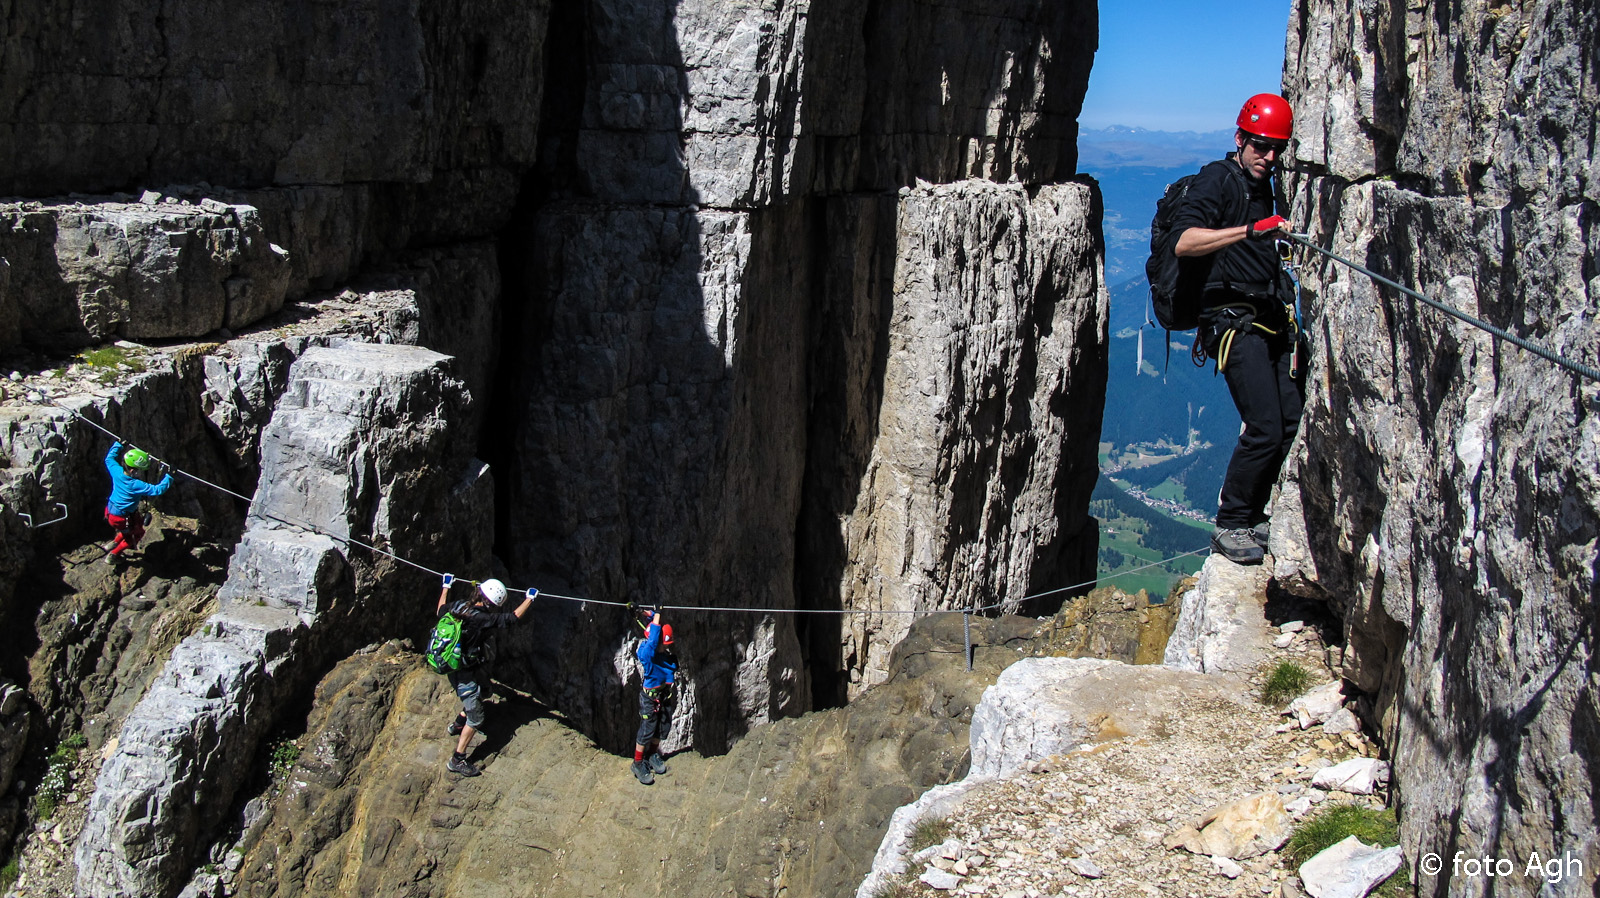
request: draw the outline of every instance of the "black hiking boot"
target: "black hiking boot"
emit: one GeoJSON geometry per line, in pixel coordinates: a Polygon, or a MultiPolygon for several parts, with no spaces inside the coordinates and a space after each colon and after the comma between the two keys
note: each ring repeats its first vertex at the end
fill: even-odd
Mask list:
{"type": "Polygon", "coordinates": [[[650,755],[647,759],[647,763],[650,769],[653,773],[658,775],[665,774],[668,769],[664,758],[659,751],[650,755]]]}
{"type": "Polygon", "coordinates": [[[481,775],[481,770],[467,759],[465,755],[458,753],[453,753],[451,758],[447,765],[448,770],[463,777],[475,777],[481,775]]]}
{"type": "Polygon", "coordinates": [[[642,760],[637,760],[631,763],[631,770],[633,774],[639,781],[642,785],[651,785],[654,781],[654,777],[648,764],[642,760]]]}
{"type": "Polygon", "coordinates": [[[1270,519],[1261,522],[1252,527],[1250,532],[1255,542],[1265,550],[1269,547],[1270,527],[1270,519]]]}
{"type": "Polygon", "coordinates": [[[450,736],[459,736],[464,728],[465,722],[463,718],[459,716],[448,726],[447,731],[450,736]]]}
{"type": "Polygon", "coordinates": [[[1213,532],[1210,542],[1213,552],[1237,564],[1246,565],[1261,564],[1264,560],[1264,549],[1256,542],[1251,529],[1219,529],[1213,532]]]}

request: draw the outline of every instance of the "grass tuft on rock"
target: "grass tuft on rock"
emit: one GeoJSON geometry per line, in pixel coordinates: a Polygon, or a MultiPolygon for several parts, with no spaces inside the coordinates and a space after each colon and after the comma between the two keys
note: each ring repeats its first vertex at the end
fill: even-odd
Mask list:
{"type": "Polygon", "coordinates": [[[1264,703],[1271,705],[1283,705],[1304,693],[1311,683],[1311,673],[1293,661],[1283,660],[1278,663],[1268,675],[1261,689],[1261,698],[1264,703]]]}
{"type": "Polygon", "coordinates": [[[268,775],[270,780],[275,783],[281,782],[288,777],[300,755],[300,748],[293,738],[285,737],[275,741],[270,745],[268,755],[268,775]]]}
{"type": "Polygon", "coordinates": [[[46,773],[34,797],[34,815],[36,820],[47,820],[53,815],[61,800],[69,792],[73,782],[73,771],[78,761],[80,753],[87,745],[87,739],[81,734],[72,734],[61,741],[48,758],[46,773]]]}
{"type": "Polygon", "coordinates": [[[926,848],[941,844],[950,836],[951,826],[947,819],[941,818],[926,817],[919,820],[914,826],[911,836],[910,852],[913,854],[926,848]]]}
{"type": "Polygon", "coordinates": [[[116,383],[120,372],[141,373],[147,370],[147,366],[140,358],[123,347],[112,344],[92,349],[79,354],[77,358],[80,363],[96,371],[94,378],[99,384],[106,385],[116,383]]]}
{"type": "MultiPolygon", "coordinates": [[[[1353,835],[1366,844],[1387,847],[1399,844],[1398,821],[1392,809],[1377,809],[1355,804],[1334,804],[1300,823],[1294,830],[1282,851],[1285,862],[1296,868],[1321,852],[1353,835]]],[[[1411,893],[1409,872],[1403,867],[1369,893],[1380,898],[1396,898],[1411,893]]]]}
{"type": "Polygon", "coordinates": [[[871,894],[871,898],[914,898],[917,893],[912,881],[890,880],[881,883],[871,894]]]}
{"type": "Polygon", "coordinates": [[[79,358],[82,363],[94,368],[113,368],[124,367],[135,373],[143,372],[148,368],[139,358],[122,347],[114,345],[107,345],[80,353],[79,358]]]}

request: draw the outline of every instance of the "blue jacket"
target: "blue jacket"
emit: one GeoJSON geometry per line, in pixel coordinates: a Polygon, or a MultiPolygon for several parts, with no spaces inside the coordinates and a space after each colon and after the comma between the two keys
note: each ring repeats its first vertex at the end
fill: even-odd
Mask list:
{"type": "Polygon", "coordinates": [[[141,498],[161,496],[170,488],[172,481],[171,474],[165,475],[158,483],[150,484],[129,475],[124,469],[119,459],[123,444],[119,441],[113,444],[105,459],[105,463],[112,480],[112,491],[106,507],[111,513],[120,517],[127,517],[135,510],[141,498]]]}
{"type": "Polygon", "coordinates": [[[674,682],[677,665],[670,650],[661,653],[662,630],[660,625],[652,623],[636,651],[636,655],[643,668],[643,685],[646,690],[674,682]]]}

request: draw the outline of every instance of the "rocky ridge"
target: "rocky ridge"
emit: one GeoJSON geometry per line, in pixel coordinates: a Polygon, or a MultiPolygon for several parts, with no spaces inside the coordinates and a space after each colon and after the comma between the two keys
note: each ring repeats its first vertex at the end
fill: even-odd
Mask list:
{"type": "Polygon", "coordinates": [[[373,634],[393,631],[408,622],[420,628],[425,612],[393,606],[357,608],[357,595],[391,594],[417,579],[391,556],[363,551],[349,539],[382,547],[400,558],[437,556],[440,524],[450,527],[460,561],[486,558],[488,528],[483,513],[490,491],[485,468],[452,447],[448,431],[464,426],[453,414],[464,405],[461,385],[446,373],[449,358],[417,347],[363,344],[308,348],[290,367],[283,397],[261,439],[261,481],[219,597],[220,608],[198,633],[181,642],[120,729],[116,751],[99,771],[85,829],[77,846],[78,889],[87,894],[162,893],[187,876],[197,844],[222,821],[256,745],[275,721],[273,709],[287,703],[329,659],[343,656],[373,634]],[[314,533],[298,521],[320,526],[314,533]]]}
{"type": "Polygon", "coordinates": [[[1218,664],[1210,674],[1171,667],[1131,667],[1113,660],[1028,659],[1006,669],[975,710],[971,732],[973,764],[967,779],[934,789],[896,813],[869,875],[855,892],[861,898],[953,894],[1016,896],[1269,895],[1302,896],[1296,870],[1279,854],[1293,823],[1327,802],[1385,806],[1383,790],[1342,777],[1331,783],[1325,773],[1346,762],[1381,766],[1382,750],[1363,734],[1333,678],[1285,711],[1256,698],[1272,664],[1289,659],[1326,678],[1341,652],[1323,642],[1323,632],[1338,638],[1336,620],[1285,620],[1277,628],[1265,622],[1318,608],[1269,598],[1264,589],[1206,594],[1205,586],[1263,577],[1213,556],[1183,600],[1184,618],[1228,605],[1229,631],[1255,631],[1256,638],[1220,640],[1203,653],[1174,640],[1168,651],[1179,658],[1202,653],[1218,664]]]}
{"type": "MultiPolygon", "coordinates": [[[[550,709],[503,685],[491,703],[489,734],[473,747],[486,775],[467,781],[443,773],[442,763],[453,743],[442,732],[455,710],[447,685],[400,642],[369,646],[342,662],[321,681],[304,732],[256,755],[240,778],[260,789],[283,745],[294,744],[293,759],[272,773],[276,784],[250,800],[207,853],[186,895],[323,893],[349,883],[383,894],[525,894],[531,886],[578,894],[603,894],[622,886],[649,894],[679,893],[685,881],[705,890],[763,897],[781,889],[807,894],[843,894],[853,887],[893,809],[923,789],[959,776],[967,766],[968,721],[984,687],[1021,656],[1052,652],[1049,625],[1025,618],[974,619],[974,672],[964,671],[961,616],[943,615],[921,620],[898,650],[891,679],[850,706],[762,726],[724,757],[682,753],[669,758],[669,773],[645,790],[628,775],[626,758],[595,749],[550,709]]],[[[30,844],[21,882],[28,894],[68,894],[72,888],[71,846],[85,819],[86,802],[75,794],[30,844]]],[[[78,781],[91,781],[104,759],[85,754],[78,781]]],[[[1120,608],[1126,597],[1112,593],[1107,602],[1120,608]]]]}
{"type": "MultiPolygon", "coordinates": [[[[1412,865],[1427,853],[1513,859],[1573,857],[1586,873],[1554,884],[1412,869],[1422,894],[1588,894],[1600,869],[1593,784],[1600,729],[1590,665],[1600,511],[1598,386],[1313,255],[1306,266],[1314,358],[1302,440],[1289,464],[1273,530],[1277,578],[1289,587],[1326,598],[1344,620],[1348,645],[1340,673],[1371,698],[1396,762],[1396,801],[1412,865]]],[[[1471,2],[1439,7],[1311,3],[1297,5],[1290,22],[1284,93],[1296,107],[1294,221],[1318,243],[1463,310],[1593,367],[1600,352],[1596,169],[1595,107],[1600,81],[1594,57],[1600,13],[1584,4],[1471,2]]]]}
{"type": "MultiPolygon", "coordinates": [[[[83,730],[96,748],[127,747],[137,738],[124,732],[124,714],[156,724],[150,736],[168,747],[148,758],[170,751],[235,764],[249,764],[259,732],[272,723],[273,694],[293,693],[295,679],[317,669],[319,657],[341,654],[340,642],[409,623],[422,626],[418,613],[362,611],[342,637],[305,639],[331,599],[338,605],[330,621],[348,617],[355,609],[336,595],[353,588],[369,589],[394,573],[392,568],[360,586],[310,578],[301,582],[319,586],[322,604],[303,609],[305,591],[284,590],[294,583],[294,563],[264,578],[265,566],[247,566],[264,587],[223,597],[232,609],[211,622],[200,610],[222,583],[227,550],[213,544],[237,513],[226,494],[187,481],[165,498],[137,567],[118,577],[95,545],[63,554],[57,573],[31,570],[21,582],[35,589],[66,589],[75,596],[70,608],[46,601],[39,618],[44,649],[34,657],[32,677],[36,683],[69,683],[73,689],[33,688],[30,693],[52,725],[64,732],[83,730]],[[282,670],[265,678],[229,678],[218,687],[199,690],[227,700],[191,717],[199,733],[210,718],[223,729],[245,727],[222,751],[207,738],[169,742],[171,721],[183,718],[169,692],[208,683],[206,671],[221,673],[242,668],[210,656],[251,633],[266,637],[259,625],[289,602],[304,612],[280,614],[270,667],[282,670]],[[148,657],[166,658],[176,647],[178,655],[195,655],[196,664],[168,669],[175,681],[162,681],[148,657]],[[155,689],[147,703],[132,707],[146,689],[155,689]],[[269,682],[273,688],[246,703],[269,682]],[[195,562],[211,558],[210,571],[195,562]]],[[[320,495],[305,475],[285,466],[279,450],[284,436],[300,439],[327,431],[317,422],[284,414],[274,418],[282,436],[274,436],[262,410],[283,409],[282,397],[328,385],[313,403],[322,419],[334,408],[340,369],[371,371],[375,382],[383,380],[381,357],[422,352],[405,346],[349,343],[350,338],[395,340],[425,332],[427,297],[443,265],[425,265],[414,271],[421,288],[354,291],[325,299],[327,306],[292,306],[279,327],[223,344],[186,345],[163,350],[128,345],[121,363],[96,367],[85,363],[41,378],[13,381],[19,395],[0,406],[8,424],[4,450],[15,463],[5,483],[10,495],[32,488],[77,505],[77,490],[100,490],[80,479],[99,463],[62,464],[63,452],[102,452],[106,441],[72,412],[120,429],[135,421],[152,446],[175,447],[165,458],[215,483],[248,491],[237,479],[240,462],[261,458],[295,490],[286,496],[268,495],[269,512],[310,518],[329,509],[304,507],[320,495]],[[183,420],[182,408],[240,439],[226,451],[202,438],[183,444],[151,426],[156,420],[133,412],[158,406],[173,412],[171,420],[183,420]]],[[[157,823],[156,841],[205,830],[191,814],[221,815],[238,778],[209,771],[205,764],[185,762],[191,780],[152,778],[140,789],[109,788],[93,794],[106,801],[183,787],[215,789],[206,805],[160,798],[156,804],[176,819],[157,823]]],[[[406,517],[399,531],[412,533],[417,524],[412,500],[431,506],[430,521],[461,500],[436,501],[413,487],[403,501],[386,505],[371,538],[396,539],[393,515],[406,517]]],[[[450,406],[444,401],[419,402],[405,390],[384,389],[389,401],[433,410],[450,406]]],[[[456,540],[468,540],[475,526],[459,515],[452,527],[456,540]]],[[[175,864],[193,847],[194,836],[184,836],[169,856],[175,864]]],[[[466,445],[458,444],[420,465],[434,465],[466,445]]],[[[413,441],[429,429],[405,424],[401,427],[413,441]]],[[[263,646],[248,639],[237,646],[250,656],[263,646]]],[[[97,837],[87,844],[109,849],[117,840],[97,837]]],[[[358,513],[352,531],[360,534],[369,511],[358,513]]],[[[407,279],[398,271],[383,281],[391,288],[407,279]]],[[[405,457],[392,445],[380,453],[388,459],[405,457]]],[[[363,420],[382,420],[383,413],[369,408],[363,420]]],[[[358,375],[353,386],[374,396],[358,375]]],[[[444,357],[423,352],[435,368],[444,357]]],[[[458,432],[469,429],[469,418],[454,423],[458,432]]],[[[131,887],[144,892],[158,888],[147,883],[131,887]]],[[[479,537],[479,553],[486,553],[487,540],[479,537]]],[[[97,892],[92,880],[83,890],[97,892]]]]}

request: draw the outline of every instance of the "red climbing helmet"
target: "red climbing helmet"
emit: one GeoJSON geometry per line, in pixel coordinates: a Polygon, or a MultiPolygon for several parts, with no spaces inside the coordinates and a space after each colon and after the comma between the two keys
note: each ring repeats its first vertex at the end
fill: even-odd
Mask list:
{"type": "Polygon", "coordinates": [[[1281,96],[1263,93],[1251,97],[1243,105],[1237,119],[1237,127],[1248,133],[1270,139],[1287,141],[1292,137],[1293,125],[1293,114],[1289,103],[1281,96]]]}
{"type": "Polygon", "coordinates": [[[667,624],[662,624],[662,645],[673,645],[673,633],[671,625],[667,624]]]}

